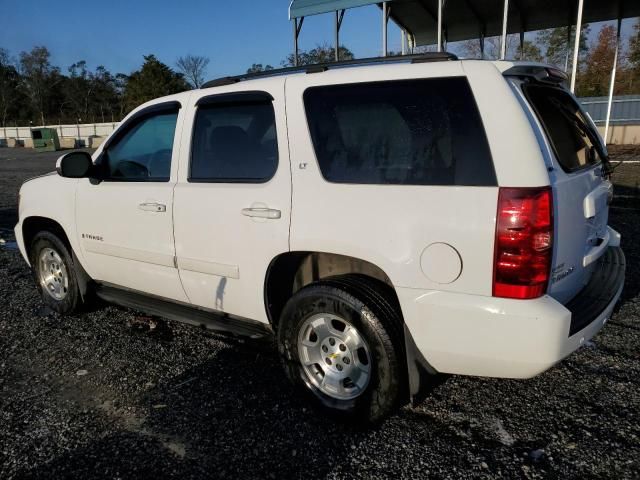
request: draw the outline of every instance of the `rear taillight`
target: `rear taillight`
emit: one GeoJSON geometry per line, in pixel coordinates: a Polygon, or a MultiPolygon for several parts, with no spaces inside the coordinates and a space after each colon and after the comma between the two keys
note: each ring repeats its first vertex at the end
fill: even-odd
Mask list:
{"type": "Polygon", "coordinates": [[[546,291],[549,279],[553,240],[552,195],[550,187],[538,188],[500,188],[499,192],[496,228],[493,287],[493,295],[497,297],[528,299],[542,296],[546,291]]]}

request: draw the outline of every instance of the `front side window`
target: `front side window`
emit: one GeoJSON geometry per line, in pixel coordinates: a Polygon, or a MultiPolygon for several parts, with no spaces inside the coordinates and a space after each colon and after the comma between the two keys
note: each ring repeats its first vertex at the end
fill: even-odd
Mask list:
{"type": "Polygon", "coordinates": [[[191,162],[189,182],[236,182],[259,183],[268,181],[276,172],[278,161],[278,154],[274,111],[270,101],[228,104],[206,104],[198,107],[195,120],[191,156],[191,162]]]}
{"type": "Polygon", "coordinates": [[[480,116],[467,80],[462,77],[394,81],[315,87],[305,90],[304,99],[311,137],[322,174],[329,182],[365,184],[494,186],[496,181],[491,155],[480,116]]]}
{"type": "Polygon", "coordinates": [[[523,86],[524,92],[543,128],[551,144],[557,159],[563,169],[568,172],[573,172],[600,163],[605,156],[598,134],[578,104],[569,93],[559,87],[532,84],[523,86]]]}
{"type": "Polygon", "coordinates": [[[116,181],[168,181],[170,177],[171,160],[178,110],[173,111],[165,111],[145,116],[133,121],[130,127],[108,147],[105,153],[105,163],[103,169],[105,179],[116,181]]]}

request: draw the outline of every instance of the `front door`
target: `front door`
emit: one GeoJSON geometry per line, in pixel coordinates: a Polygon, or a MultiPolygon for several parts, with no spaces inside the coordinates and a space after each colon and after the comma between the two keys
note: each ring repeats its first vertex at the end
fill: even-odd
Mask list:
{"type": "Polygon", "coordinates": [[[204,91],[193,95],[185,129],[192,123],[192,134],[183,136],[183,162],[175,192],[174,205],[176,252],[180,274],[185,290],[193,304],[247,318],[267,322],[264,301],[264,280],[271,260],[279,254],[288,251],[291,187],[284,107],[283,79],[274,79],[267,83],[274,86],[261,92],[251,91],[212,95],[204,91]]]}
{"type": "Polygon", "coordinates": [[[76,209],[78,234],[88,273],[93,279],[180,301],[188,301],[181,285],[174,257],[173,222],[172,213],[173,191],[177,174],[178,142],[174,142],[182,111],[176,101],[155,107],[131,118],[109,140],[99,159],[100,181],[81,179],[77,192],[76,209]]]}

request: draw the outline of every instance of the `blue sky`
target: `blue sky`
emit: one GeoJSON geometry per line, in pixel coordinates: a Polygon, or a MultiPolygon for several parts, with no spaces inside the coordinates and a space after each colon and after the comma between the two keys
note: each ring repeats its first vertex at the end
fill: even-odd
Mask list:
{"type": "MultiPolygon", "coordinates": [[[[139,67],[145,54],[153,53],[162,61],[173,67],[177,57],[190,53],[209,57],[208,78],[244,72],[253,63],[269,63],[275,67],[292,51],[292,27],[288,17],[289,0],[206,0],[187,0],[180,2],[141,0],[111,0],[101,2],[68,0],[49,2],[30,0],[1,0],[0,8],[3,17],[0,23],[0,46],[9,50],[14,56],[37,45],[46,45],[52,53],[52,62],[65,72],[68,66],[80,60],[86,60],[91,70],[101,63],[113,73],[129,73],[139,67]]],[[[346,11],[341,33],[341,42],[350,48],[358,57],[375,56],[381,54],[381,12],[376,6],[369,6],[346,11]]],[[[318,43],[333,42],[333,15],[318,15],[305,19],[300,39],[300,49],[312,48],[318,43]]],[[[390,21],[389,26],[389,50],[400,50],[400,30],[390,21]]],[[[633,21],[627,20],[623,32],[628,31],[633,21]]],[[[599,25],[593,25],[592,32],[599,31],[599,25]]]]}

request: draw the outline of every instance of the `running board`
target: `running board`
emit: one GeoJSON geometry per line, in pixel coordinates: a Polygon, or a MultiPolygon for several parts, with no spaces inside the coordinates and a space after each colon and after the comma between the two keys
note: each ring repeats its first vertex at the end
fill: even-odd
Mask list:
{"type": "Polygon", "coordinates": [[[104,301],[141,311],[147,314],[206,328],[217,332],[230,334],[257,339],[273,336],[273,332],[270,325],[257,321],[229,315],[225,313],[198,307],[156,296],[108,284],[97,284],[94,289],[95,294],[104,301]]]}

